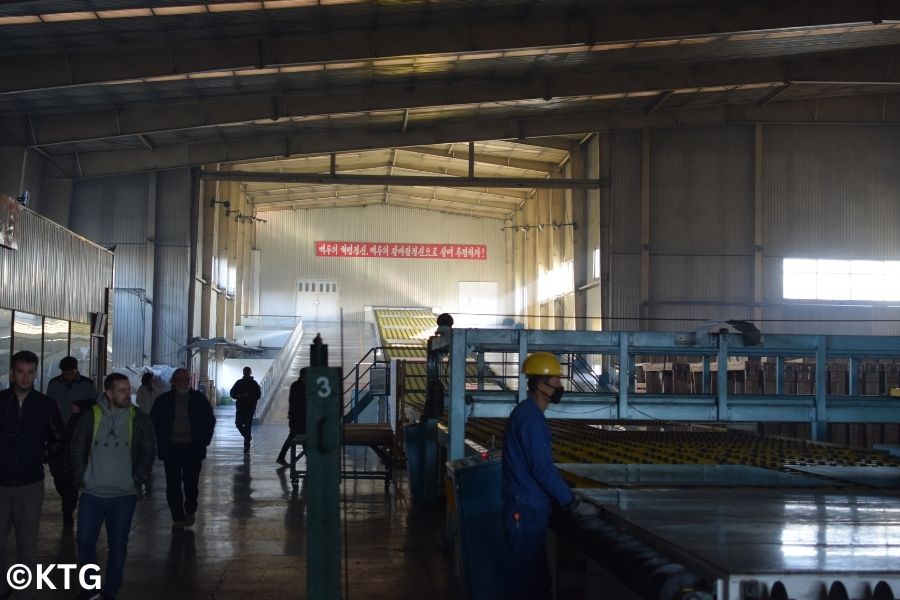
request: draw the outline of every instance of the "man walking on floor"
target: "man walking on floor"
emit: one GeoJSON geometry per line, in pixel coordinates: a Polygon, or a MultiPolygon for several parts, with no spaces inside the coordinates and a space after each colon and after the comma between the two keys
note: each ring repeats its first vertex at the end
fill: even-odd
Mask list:
{"type": "MultiPolygon", "coordinates": [[[[37,561],[37,545],[44,490],[44,461],[54,458],[64,451],[65,430],[57,406],[51,399],[34,389],[38,363],[38,357],[31,351],[19,351],[11,357],[11,387],[0,392],[0,570],[5,574],[9,566],[6,560],[7,539],[11,528],[15,529],[17,548],[17,562],[33,569],[37,561]]],[[[6,577],[0,578],[0,599],[8,598],[12,592],[6,577]]]]}
{"type": "MultiPolygon", "coordinates": [[[[70,355],[59,361],[60,375],[51,379],[47,386],[47,395],[56,402],[66,428],[66,441],[70,440],[82,406],[92,404],[97,396],[97,388],[92,380],[80,374],[78,370],[78,360],[70,355]]],[[[73,483],[68,451],[48,461],[56,490],[60,496],[64,527],[69,528],[74,525],[73,513],[77,504],[78,490],[73,483]]]]}
{"type": "Polygon", "coordinates": [[[258,401],[261,396],[261,391],[259,386],[252,376],[252,371],[250,367],[244,367],[242,379],[237,380],[230,391],[230,397],[236,400],[236,409],[235,424],[244,439],[244,452],[249,452],[252,437],[251,433],[252,423],[258,401]]]}
{"type": "Polygon", "coordinates": [[[216,420],[209,401],[206,396],[190,387],[190,377],[186,369],[180,368],[174,371],[171,381],[171,389],[157,397],[151,413],[151,418],[155,427],[158,456],[164,463],[166,478],[166,493],[168,505],[173,519],[172,531],[176,533],[183,532],[185,527],[194,524],[198,505],[199,477],[206,450],[212,439],[216,420]]]}
{"type": "MultiPolygon", "coordinates": [[[[154,429],[149,417],[130,402],[131,385],[127,377],[119,373],[111,373],[104,381],[104,393],[92,407],[79,419],[72,437],[70,450],[73,480],[81,491],[78,515],[77,544],[79,565],[97,564],[97,544],[101,525],[106,525],[108,548],[107,568],[102,600],[113,600],[122,585],[129,533],[139,494],[150,474],[156,450],[154,429]]],[[[83,595],[90,597],[91,591],[83,595]]]]}
{"type": "Polygon", "coordinates": [[[281,449],[276,461],[280,466],[285,467],[289,464],[286,460],[286,455],[289,450],[294,436],[300,434],[305,434],[306,428],[306,383],[305,379],[307,368],[305,367],[300,370],[297,380],[290,386],[289,399],[289,410],[288,414],[289,426],[289,433],[281,449]]]}

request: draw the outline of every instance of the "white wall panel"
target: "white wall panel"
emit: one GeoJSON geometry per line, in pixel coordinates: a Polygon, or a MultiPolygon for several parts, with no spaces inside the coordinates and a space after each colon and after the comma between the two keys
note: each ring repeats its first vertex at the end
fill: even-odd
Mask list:
{"type": "MultiPolygon", "coordinates": [[[[260,314],[293,315],[295,306],[295,283],[300,278],[338,281],[345,320],[361,320],[365,305],[438,307],[453,312],[458,304],[458,281],[497,281],[501,290],[506,287],[505,244],[502,222],[391,206],[372,206],[365,208],[265,212],[261,216],[269,222],[257,224],[257,236],[260,253],[260,314]],[[371,258],[317,258],[314,253],[316,240],[429,243],[484,244],[488,246],[488,260],[383,259],[371,258]]],[[[499,309],[505,313],[510,311],[504,302],[499,309]]]]}

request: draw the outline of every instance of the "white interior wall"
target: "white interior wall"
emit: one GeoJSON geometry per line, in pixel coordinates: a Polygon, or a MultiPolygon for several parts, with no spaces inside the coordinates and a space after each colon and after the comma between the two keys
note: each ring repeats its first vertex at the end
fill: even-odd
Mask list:
{"type": "Polygon", "coordinates": [[[260,251],[260,314],[283,315],[295,314],[295,283],[300,278],[338,281],[345,320],[364,320],[364,306],[417,306],[440,307],[443,311],[457,312],[459,281],[496,281],[501,291],[500,312],[510,313],[506,298],[506,250],[502,221],[453,215],[386,205],[360,208],[327,209],[265,212],[260,215],[268,221],[257,225],[257,245],[260,251]],[[402,243],[482,244],[487,246],[487,260],[398,259],[392,258],[324,258],[315,256],[315,242],[324,240],[402,243]]]}

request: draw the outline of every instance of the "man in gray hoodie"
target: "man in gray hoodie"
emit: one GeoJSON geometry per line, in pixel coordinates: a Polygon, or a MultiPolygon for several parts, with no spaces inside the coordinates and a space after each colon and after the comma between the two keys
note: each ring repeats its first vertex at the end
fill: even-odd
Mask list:
{"type": "Polygon", "coordinates": [[[97,563],[96,547],[101,526],[105,521],[109,548],[105,583],[102,596],[104,600],[114,599],[122,583],[129,534],[138,496],[150,473],[156,452],[155,433],[149,417],[130,403],[131,386],[127,376],[113,372],[104,381],[104,392],[93,407],[78,422],[72,437],[71,454],[73,479],[82,492],[78,508],[77,544],[79,563],[83,565],[97,563]]]}

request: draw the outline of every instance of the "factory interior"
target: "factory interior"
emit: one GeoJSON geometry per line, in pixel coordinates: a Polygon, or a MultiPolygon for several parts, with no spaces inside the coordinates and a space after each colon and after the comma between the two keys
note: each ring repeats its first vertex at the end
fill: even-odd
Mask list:
{"type": "MultiPolygon", "coordinates": [[[[200,476],[197,520],[178,530],[169,515],[164,467],[158,460],[132,522],[120,599],[500,599],[520,572],[508,564],[502,513],[504,435],[513,410],[531,398],[523,362],[536,351],[558,360],[563,397],[544,411],[557,470],[590,517],[555,506],[545,538],[550,598],[620,600],[892,600],[900,595],[900,98],[900,4],[878,0],[258,0],[10,0],[0,4],[0,363],[26,349],[40,357],[34,388],[45,394],[62,358],[72,356],[101,393],[105,376],[121,372],[137,392],[146,373],[162,393],[179,367],[211,404],[217,421],[200,476]],[[231,388],[249,366],[260,388],[250,443],[238,430],[231,388]],[[302,434],[288,426],[291,387],[306,367],[300,389],[309,426],[302,434]]],[[[67,525],[48,469],[37,542],[40,564],[77,563],[76,530],[67,525]]],[[[50,587],[16,590],[1,598],[90,598],[54,572],[50,587]]],[[[17,555],[16,534],[5,539],[7,563],[17,555]]],[[[107,539],[100,535],[99,562],[106,566],[107,539]]],[[[4,365],[0,389],[16,387],[4,365]]]]}

